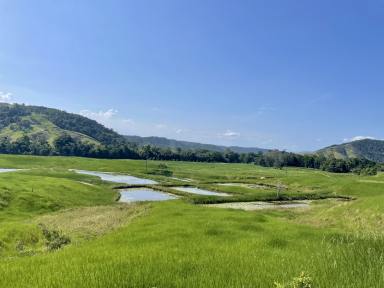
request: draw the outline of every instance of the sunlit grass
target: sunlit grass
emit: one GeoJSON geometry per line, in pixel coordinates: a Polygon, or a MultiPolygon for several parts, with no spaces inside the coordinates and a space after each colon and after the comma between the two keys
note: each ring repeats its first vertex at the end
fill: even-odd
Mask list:
{"type": "MultiPolygon", "coordinates": [[[[0,168],[34,168],[28,171],[0,174],[0,208],[0,287],[274,287],[274,282],[287,283],[303,271],[313,279],[314,287],[384,287],[384,252],[383,227],[384,192],[379,181],[384,181],[384,176],[364,177],[349,175],[338,175],[312,170],[297,169],[279,170],[240,164],[217,164],[166,162],[176,177],[194,179],[191,185],[226,192],[249,200],[276,195],[275,189],[252,189],[242,186],[237,187],[219,186],[215,183],[227,182],[274,185],[280,182],[287,186],[286,195],[343,195],[355,197],[353,201],[322,200],[311,204],[311,209],[303,210],[246,212],[239,210],[209,208],[193,204],[208,198],[185,195],[186,199],[140,205],[114,205],[117,193],[111,183],[104,183],[97,178],[66,171],[70,168],[117,172],[152,178],[167,184],[160,188],[166,190],[178,180],[160,176],[146,175],[144,161],[110,160],[54,157],[0,156],[0,168]],[[38,222],[59,230],[73,239],[71,244],[56,252],[46,252],[38,222]],[[17,249],[21,242],[24,250],[17,249]]],[[[149,167],[156,167],[158,162],[149,161],[149,167]]]]}

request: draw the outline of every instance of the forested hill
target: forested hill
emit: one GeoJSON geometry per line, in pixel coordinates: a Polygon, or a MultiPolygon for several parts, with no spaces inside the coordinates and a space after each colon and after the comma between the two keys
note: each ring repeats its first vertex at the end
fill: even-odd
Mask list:
{"type": "Polygon", "coordinates": [[[334,145],[317,151],[317,154],[322,155],[328,157],[334,157],[337,159],[349,159],[356,158],[367,159],[375,162],[384,163],[384,141],[380,140],[366,139],[338,145],[334,145]]]}
{"type": "Polygon", "coordinates": [[[19,140],[23,137],[27,136],[31,141],[38,142],[46,142],[51,145],[59,136],[68,135],[83,143],[93,144],[112,145],[124,143],[132,143],[138,146],[143,146],[148,145],[160,148],[164,148],[190,150],[205,150],[217,152],[224,152],[229,149],[237,153],[252,153],[265,152],[268,150],[257,148],[229,147],[183,141],[178,141],[160,137],[123,136],[110,129],[107,128],[95,121],[79,115],[55,109],[37,106],[29,106],[25,105],[0,103],[0,138],[6,138],[13,142],[19,140]]]}
{"type": "Polygon", "coordinates": [[[249,147],[249,148],[245,147],[231,146],[229,147],[209,144],[205,144],[193,142],[175,140],[162,137],[151,137],[129,136],[125,136],[128,142],[134,143],[140,146],[149,145],[164,148],[169,148],[174,149],[176,148],[192,150],[206,150],[219,152],[223,152],[228,149],[234,152],[239,153],[257,153],[261,152],[263,153],[269,151],[266,149],[249,147]]]}
{"type": "Polygon", "coordinates": [[[0,153],[15,154],[50,155],[77,156],[108,158],[121,158],[194,161],[221,162],[228,162],[251,161],[255,156],[243,155],[240,161],[241,154],[267,151],[259,148],[251,148],[231,147],[233,150],[226,147],[173,140],[157,137],[144,138],[136,136],[123,136],[91,119],[78,115],[51,108],[13,104],[0,103],[0,153]]]}
{"type": "Polygon", "coordinates": [[[15,141],[24,136],[28,136],[33,141],[47,142],[51,144],[60,135],[67,134],[82,142],[86,142],[96,144],[104,144],[106,145],[115,143],[125,141],[124,137],[100,124],[95,121],[79,115],[65,112],[60,110],[43,107],[0,103],[0,137],[7,137],[11,141],[15,141]]]}

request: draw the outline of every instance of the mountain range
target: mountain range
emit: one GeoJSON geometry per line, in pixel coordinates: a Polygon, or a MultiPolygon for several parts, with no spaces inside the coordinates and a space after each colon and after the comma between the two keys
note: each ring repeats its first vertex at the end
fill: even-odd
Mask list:
{"type": "Polygon", "coordinates": [[[54,140],[61,135],[67,134],[83,143],[101,144],[106,145],[115,143],[128,142],[137,144],[138,146],[149,145],[164,148],[175,148],[195,150],[206,150],[222,152],[228,149],[238,153],[247,153],[252,152],[256,153],[269,151],[267,149],[239,147],[235,146],[231,147],[174,140],[161,137],[153,137],[123,136],[112,130],[107,128],[95,121],[80,115],[66,112],[61,110],[37,106],[29,106],[25,105],[0,103],[0,138],[6,137],[13,141],[15,141],[23,136],[27,136],[32,140],[39,139],[52,144],[54,140]]]}
{"type": "MultiPolygon", "coordinates": [[[[138,146],[150,145],[162,148],[180,149],[187,150],[207,150],[211,151],[222,152],[228,149],[238,153],[264,153],[271,150],[254,147],[245,148],[247,147],[230,146],[230,147],[169,139],[161,137],[151,137],[129,136],[122,135],[108,128],[93,120],[77,114],[69,113],[60,110],[38,106],[31,106],[25,105],[0,103],[0,138],[7,138],[11,141],[15,141],[24,136],[28,136],[32,140],[47,141],[51,146],[56,138],[63,135],[69,135],[73,138],[82,143],[87,143],[95,145],[109,145],[117,143],[134,143],[138,146]]],[[[319,150],[311,154],[315,154],[340,159],[362,158],[377,162],[384,163],[384,141],[368,139],[362,140],[330,146],[319,150]]]]}
{"type": "Polygon", "coordinates": [[[130,136],[125,136],[128,142],[134,143],[140,146],[146,145],[150,145],[159,147],[164,148],[171,148],[190,149],[195,150],[199,149],[212,151],[223,152],[227,149],[229,149],[237,153],[259,153],[259,152],[263,153],[269,151],[269,150],[261,148],[244,147],[234,146],[224,146],[209,144],[205,144],[193,142],[175,140],[162,137],[153,137],[155,136],[150,137],[130,136]]]}

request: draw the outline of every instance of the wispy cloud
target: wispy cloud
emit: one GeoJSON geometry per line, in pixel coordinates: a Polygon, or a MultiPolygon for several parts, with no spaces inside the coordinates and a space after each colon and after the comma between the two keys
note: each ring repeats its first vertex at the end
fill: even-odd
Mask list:
{"type": "Polygon", "coordinates": [[[118,112],[116,109],[109,109],[105,111],[100,110],[102,111],[95,112],[88,110],[81,110],[80,113],[82,115],[89,118],[96,120],[110,119],[119,113],[118,112]]]}
{"type": "Polygon", "coordinates": [[[348,138],[344,138],[343,141],[344,143],[356,141],[367,139],[376,140],[376,138],[375,137],[367,136],[354,136],[356,137],[348,138]]]}
{"type": "Polygon", "coordinates": [[[124,133],[135,127],[136,124],[134,120],[126,118],[119,117],[119,113],[117,109],[109,108],[111,109],[97,111],[85,110],[80,110],[79,114],[88,118],[92,119],[109,128],[111,128],[121,133],[124,133]]]}
{"type": "Polygon", "coordinates": [[[258,107],[255,111],[255,113],[258,115],[262,115],[266,113],[275,111],[276,109],[276,108],[268,106],[262,106],[258,107]]]}
{"type": "Polygon", "coordinates": [[[314,95],[311,97],[309,97],[307,104],[312,106],[313,105],[317,105],[319,103],[323,102],[327,102],[333,99],[334,97],[333,93],[329,92],[324,93],[319,95],[314,95]]]}
{"type": "Polygon", "coordinates": [[[163,118],[158,119],[156,122],[127,118],[122,115],[115,109],[103,109],[99,111],[85,110],[80,111],[80,114],[86,117],[93,119],[107,127],[112,129],[124,135],[155,136],[171,138],[175,139],[205,143],[209,143],[221,145],[230,145],[237,144],[239,140],[245,141],[250,144],[247,146],[258,146],[262,147],[266,146],[270,146],[270,142],[272,138],[268,135],[245,133],[244,134],[234,129],[228,129],[218,132],[220,130],[210,128],[204,129],[199,129],[195,127],[183,127],[179,126],[179,123],[175,124],[168,122],[163,118]]]}
{"type": "Polygon", "coordinates": [[[221,133],[220,132],[219,137],[223,138],[227,138],[232,139],[240,137],[240,133],[238,132],[233,131],[228,129],[223,133],[221,133]]]}
{"type": "Polygon", "coordinates": [[[4,92],[0,91],[0,102],[3,103],[13,103],[12,98],[12,94],[8,92],[4,92]]]}
{"type": "Polygon", "coordinates": [[[155,124],[155,128],[158,129],[164,129],[168,128],[166,124],[160,123],[159,124],[155,124]]]}
{"type": "Polygon", "coordinates": [[[251,111],[247,113],[235,114],[228,116],[231,117],[232,121],[239,121],[248,125],[249,122],[258,121],[262,118],[272,114],[279,110],[277,107],[275,107],[267,105],[260,105],[262,106],[254,107],[251,111]]]}

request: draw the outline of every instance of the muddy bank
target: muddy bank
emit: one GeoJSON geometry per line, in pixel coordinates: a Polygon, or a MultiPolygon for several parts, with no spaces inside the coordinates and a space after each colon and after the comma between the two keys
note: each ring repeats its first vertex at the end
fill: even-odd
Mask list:
{"type": "Polygon", "coordinates": [[[276,202],[265,202],[261,201],[249,202],[235,202],[215,204],[210,204],[202,205],[207,207],[224,208],[238,209],[248,211],[262,210],[273,209],[306,209],[310,208],[310,203],[313,201],[307,200],[298,201],[290,202],[286,201],[276,202]]]}

